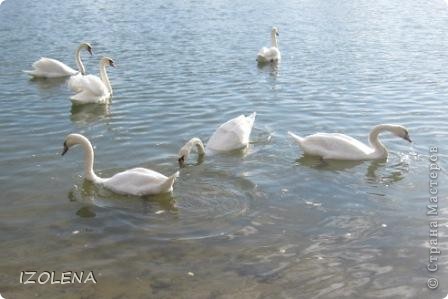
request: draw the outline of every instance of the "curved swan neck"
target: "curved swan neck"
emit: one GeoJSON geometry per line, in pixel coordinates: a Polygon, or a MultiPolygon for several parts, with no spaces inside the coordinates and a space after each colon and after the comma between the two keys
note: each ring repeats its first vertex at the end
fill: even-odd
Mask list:
{"type": "Polygon", "coordinates": [[[111,96],[113,92],[112,89],[108,76],[106,69],[106,65],[107,66],[109,62],[104,60],[100,60],[100,77],[102,81],[107,87],[109,91],[109,92],[111,96]]]}
{"type": "Polygon", "coordinates": [[[277,36],[275,31],[273,30],[271,33],[271,46],[277,48],[278,48],[278,41],[277,36]]]}
{"type": "Polygon", "coordinates": [[[75,53],[75,59],[77,67],[79,71],[82,75],[85,75],[86,71],[83,63],[81,59],[81,49],[85,46],[81,45],[77,48],[77,49],[75,53]]]}
{"type": "Polygon", "coordinates": [[[199,156],[205,154],[205,149],[202,141],[198,138],[195,137],[191,139],[186,143],[185,147],[187,150],[189,155],[194,145],[195,146],[196,146],[199,156]]]}
{"type": "Polygon", "coordinates": [[[101,182],[101,178],[100,178],[95,174],[93,170],[94,156],[94,151],[92,146],[89,140],[83,136],[78,136],[77,141],[83,148],[84,150],[84,175],[86,179],[97,183],[101,182]]]}
{"type": "Polygon", "coordinates": [[[379,139],[379,134],[382,132],[391,130],[389,125],[376,125],[371,131],[369,135],[369,142],[374,149],[374,154],[377,155],[386,157],[387,155],[387,150],[384,145],[383,145],[379,139]]]}

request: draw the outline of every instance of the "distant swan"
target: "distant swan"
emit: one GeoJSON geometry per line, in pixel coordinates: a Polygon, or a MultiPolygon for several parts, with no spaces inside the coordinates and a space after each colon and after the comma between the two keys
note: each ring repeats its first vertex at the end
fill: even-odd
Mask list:
{"type": "Polygon", "coordinates": [[[75,59],[78,71],[75,70],[63,63],[55,59],[48,58],[42,57],[38,61],[34,62],[32,66],[35,69],[23,71],[33,77],[48,78],[57,78],[71,76],[78,74],[78,73],[85,74],[85,68],[82,62],[80,53],[82,49],[86,49],[92,56],[92,46],[88,43],[81,43],[77,49],[75,53],[75,59]]]}
{"type": "Polygon", "coordinates": [[[116,174],[109,178],[101,178],[96,175],[93,170],[94,156],[94,152],[90,141],[82,135],[78,134],[71,134],[66,137],[62,154],[63,156],[73,145],[80,144],[83,148],[85,153],[84,160],[84,175],[86,179],[96,184],[101,185],[110,190],[117,193],[138,196],[163,193],[171,192],[173,189],[173,185],[178,174],[178,172],[169,177],[167,177],[155,171],[144,168],[134,168],[116,174]]]}
{"type": "Polygon", "coordinates": [[[260,50],[257,56],[257,60],[260,64],[261,63],[280,62],[281,58],[281,54],[278,47],[278,42],[277,38],[279,34],[278,28],[274,27],[273,26],[271,33],[271,46],[270,48],[264,47],[260,50]]]}
{"type": "Polygon", "coordinates": [[[301,147],[305,154],[313,155],[322,157],[324,159],[347,160],[368,160],[383,159],[387,157],[388,153],[386,147],[379,141],[379,135],[381,132],[388,131],[399,137],[400,137],[409,142],[412,142],[409,136],[407,129],[401,126],[397,125],[382,124],[374,127],[369,134],[369,139],[370,147],[351,137],[343,134],[335,133],[319,133],[302,138],[288,131],[288,133],[300,147],[301,147]]]}
{"type": "Polygon", "coordinates": [[[178,160],[181,165],[186,161],[193,147],[196,146],[198,153],[200,156],[210,152],[223,152],[235,150],[247,147],[249,143],[249,138],[255,121],[256,113],[254,112],[248,116],[241,115],[230,120],[219,126],[210,138],[205,149],[201,140],[195,137],[189,140],[180,150],[178,156],[178,160]]]}
{"type": "Polygon", "coordinates": [[[100,73],[100,77],[93,75],[79,76],[75,76],[71,77],[68,83],[69,87],[77,93],[69,99],[75,104],[100,103],[102,104],[108,103],[113,93],[111,85],[107,74],[106,67],[110,66],[114,67],[114,62],[111,58],[103,57],[100,61],[99,65],[100,73]]]}

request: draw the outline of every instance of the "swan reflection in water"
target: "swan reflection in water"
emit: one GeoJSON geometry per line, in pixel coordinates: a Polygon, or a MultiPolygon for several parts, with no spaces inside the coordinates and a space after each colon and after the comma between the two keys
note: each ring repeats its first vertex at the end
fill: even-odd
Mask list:
{"type": "Polygon", "coordinates": [[[97,121],[97,120],[109,118],[111,114],[111,105],[107,104],[87,104],[83,105],[72,105],[71,110],[70,121],[81,124],[88,124],[97,121]]]}
{"type": "Polygon", "coordinates": [[[409,163],[406,158],[406,155],[402,156],[390,153],[389,158],[379,159],[381,160],[362,161],[340,160],[325,160],[317,156],[305,155],[295,161],[296,163],[310,168],[327,171],[332,171],[336,172],[345,171],[368,162],[367,170],[365,175],[367,183],[376,184],[384,184],[388,185],[400,181],[404,178],[404,174],[408,172],[409,163]],[[395,163],[397,156],[399,159],[398,163],[395,163]]]}
{"type": "Polygon", "coordinates": [[[68,196],[70,201],[81,203],[83,206],[78,210],[76,214],[81,217],[95,217],[96,215],[95,208],[110,208],[124,210],[144,215],[153,214],[160,210],[176,212],[177,210],[173,195],[170,193],[138,197],[134,196],[121,195],[114,193],[87,180],[84,179],[81,186],[76,185],[69,191],[68,196]]]}
{"type": "Polygon", "coordinates": [[[62,87],[66,88],[65,86],[68,79],[66,77],[58,78],[46,79],[48,78],[39,78],[33,77],[28,81],[35,85],[40,89],[38,90],[45,91],[50,90],[58,87],[62,87]]]}
{"type": "Polygon", "coordinates": [[[257,63],[257,66],[261,74],[262,72],[267,73],[275,79],[276,79],[279,73],[279,68],[280,64],[277,62],[273,62],[269,63],[257,63]]]}

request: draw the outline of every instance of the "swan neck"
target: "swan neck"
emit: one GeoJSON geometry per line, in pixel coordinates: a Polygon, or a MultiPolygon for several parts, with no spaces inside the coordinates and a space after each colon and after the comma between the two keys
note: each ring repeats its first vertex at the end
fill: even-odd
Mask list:
{"type": "Polygon", "coordinates": [[[90,142],[86,139],[86,140],[82,139],[80,143],[82,146],[84,150],[84,175],[87,180],[92,181],[96,183],[100,182],[101,180],[94,172],[93,168],[94,158],[94,151],[92,146],[90,142]]]}
{"type": "Polygon", "coordinates": [[[100,63],[100,78],[105,85],[106,85],[108,90],[110,94],[111,96],[112,94],[112,88],[109,79],[106,69],[106,62],[105,64],[102,60],[100,63]]]}
{"type": "Polygon", "coordinates": [[[196,146],[197,150],[199,155],[201,155],[205,154],[205,149],[203,144],[201,140],[197,138],[194,138],[192,144],[192,146],[196,146]]]}
{"type": "Polygon", "coordinates": [[[75,53],[75,59],[77,67],[79,71],[82,75],[85,75],[86,73],[86,71],[83,63],[81,59],[81,53],[82,45],[78,47],[75,53]]]}
{"type": "Polygon", "coordinates": [[[272,32],[271,35],[271,46],[277,48],[278,48],[278,41],[277,36],[275,32],[272,32]]]}
{"type": "Polygon", "coordinates": [[[379,125],[374,127],[371,131],[369,135],[369,142],[371,146],[372,146],[374,150],[373,155],[378,156],[387,156],[387,150],[380,140],[379,139],[379,134],[384,131],[388,130],[387,126],[383,125],[379,125]]]}
{"type": "Polygon", "coordinates": [[[189,139],[191,140],[187,142],[186,147],[189,155],[191,151],[194,146],[196,146],[198,154],[201,155],[205,154],[205,150],[204,146],[202,142],[199,138],[193,137],[195,138],[189,139]]]}

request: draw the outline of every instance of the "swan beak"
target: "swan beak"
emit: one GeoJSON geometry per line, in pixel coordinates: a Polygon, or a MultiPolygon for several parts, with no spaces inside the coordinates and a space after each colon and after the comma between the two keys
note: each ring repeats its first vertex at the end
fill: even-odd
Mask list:
{"type": "Polygon", "coordinates": [[[110,61],[110,65],[111,67],[115,67],[114,61],[110,61]]]}
{"type": "Polygon", "coordinates": [[[279,36],[279,32],[276,32],[276,36],[279,36]]]}
{"type": "Polygon", "coordinates": [[[90,47],[88,48],[87,49],[87,50],[92,57],[93,53],[93,52],[91,47],[90,47]]]}
{"type": "Polygon", "coordinates": [[[181,156],[178,160],[179,165],[181,168],[184,164],[184,162],[185,156],[181,156]]]}
{"type": "Polygon", "coordinates": [[[69,148],[66,143],[67,142],[64,142],[62,154],[61,152],[61,156],[65,155],[65,154],[69,149],[69,148]]]}
{"type": "Polygon", "coordinates": [[[403,139],[409,142],[410,143],[412,143],[412,141],[409,136],[410,135],[406,135],[403,139]]]}

